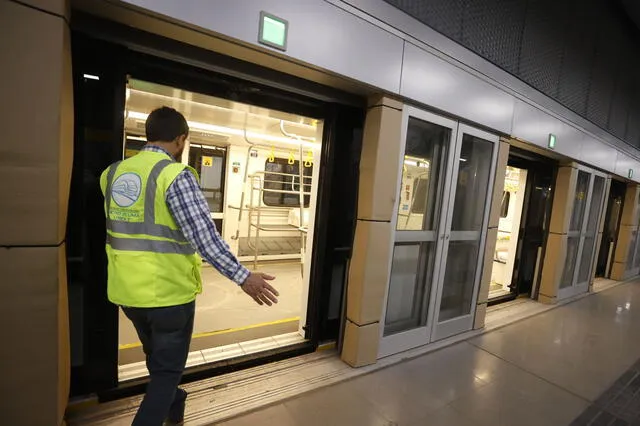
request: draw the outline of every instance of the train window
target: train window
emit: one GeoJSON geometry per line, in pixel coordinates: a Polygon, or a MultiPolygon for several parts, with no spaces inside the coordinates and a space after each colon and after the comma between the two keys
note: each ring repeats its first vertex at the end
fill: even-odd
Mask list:
{"type": "Polygon", "coordinates": [[[425,208],[427,204],[427,196],[429,192],[429,179],[422,178],[418,178],[414,181],[412,202],[411,209],[411,213],[420,214],[424,214],[426,209],[425,208]]]}
{"type": "Polygon", "coordinates": [[[501,205],[500,216],[501,218],[505,218],[508,216],[510,199],[510,192],[506,191],[503,191],[503,193],[501,205]]]}
{"type": "MultiPolygon", "coordinates": [[[[280,158],[274,158],[273,162],[266,160],[265,165],[264,187],[266,191],[263,194],[263,203],[268,206],[272,207],[295,206],[300,206],[299,194],[300,188],[300,163],[297,159],[290,165],[288,159],[280,158]]],[[[304,193],[304,208],[308,207],[310,202],[311,177],[313,170],[313,166],[303,166],[304,193]]]]}
{"type": "Polygon", "coordinates": [[[224,193],[224,183],[226,156],[226,148],[210,146],[210,147],[192,144],[189,149],[189,165],[195,169],[199,174],[200,180],[200,186],[207,201],[211,212],[215,213],[219,213],[223,212],[224,193]]]}

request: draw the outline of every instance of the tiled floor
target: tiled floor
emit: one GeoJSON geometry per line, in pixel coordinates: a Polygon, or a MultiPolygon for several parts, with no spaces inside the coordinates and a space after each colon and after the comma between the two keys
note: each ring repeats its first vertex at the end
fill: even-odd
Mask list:
{"type": "Polygon", "coordinates": [[[220,424],[225,426],[266,425],[332,425],[367,426],[371,425],[490,426],[567,426],[579,418],[586,421],[574,425],[621,425],[634,423],[615,423],[616,419],[604,415],[592,422],[597,413],[592,405],[606,400],[626,408],[629,415],[636,415],[640,407],[630,407],[638,393],[637,362],[640,357],[640,283],[635,282],[618,286],[556,309],[550,310],[475,338],[358,378],[312,392],[220,424]],[[619,402],[626,385],[625,401],[619,402]],[[612,385],[614,390],[606,393],[612,385]]]}

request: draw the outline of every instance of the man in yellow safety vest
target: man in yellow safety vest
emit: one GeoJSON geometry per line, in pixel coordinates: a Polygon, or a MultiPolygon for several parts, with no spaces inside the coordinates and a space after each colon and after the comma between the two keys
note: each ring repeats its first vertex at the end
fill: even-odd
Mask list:
{"type": "Polygon", "coordinates": [[[178,387],[185,367],[194,323],[195,299],[202,289],[200,270],[201,256],[222,274],[237,284],[260,305],[277,303],[278,292],[267,282],[275,277],[259,273],[250,273],[229,250],[229,246],[223,241],[212,220],[207,202],[199,187],[197,171],[179,162],[189,133],[188,123],[182,114],[172,108],[162,107],[150,112],[145,125],[147,144],[136,156],[113,164],[103,172],[100,184],[104,195],[107,231],[106,249],[108,260],[108,296],[110,301],[121,307],[134,326],[142,344],[150,377],[145,396],[133,421],[134,426],[157,426],[166,421],[176,424],[183,423],[186,392],[178,387]]]}

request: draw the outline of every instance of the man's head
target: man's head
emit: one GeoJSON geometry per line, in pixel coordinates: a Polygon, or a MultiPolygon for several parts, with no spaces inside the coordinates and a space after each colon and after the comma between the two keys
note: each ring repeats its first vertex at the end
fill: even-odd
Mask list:
{"type": "Polygon", "coordinates": [[[148,116],[145,124],[146,138],[149,144],[157,145],[166,149],[175,159],[179,161],[184,150],[189,131],[188,123],[183,115],[174,109],[169,107],[163,106],[151,112],[148,116]]]}

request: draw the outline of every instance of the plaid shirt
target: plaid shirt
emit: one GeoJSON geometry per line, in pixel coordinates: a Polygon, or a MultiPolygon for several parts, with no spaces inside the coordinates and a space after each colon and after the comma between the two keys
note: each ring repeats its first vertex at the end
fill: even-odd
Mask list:
{"type": "MultiPolygon", "coordinates": [[[[237,259],[230,251],[229,247],[219,234],[211,217],[209,207],[196,178],[189,170],[183,170],[166,191],[166,197],[167,205],[174,219],[186,238],[204,259],[226,277],[238,284],[243,284],[250,273],[237,259]]],[[[146,145],[143,150],[166,154],[173,159],[165,149],[159,147],[146,145]]]]}

